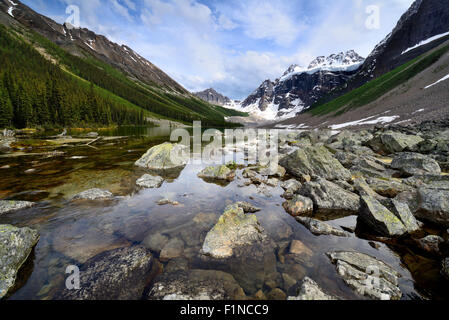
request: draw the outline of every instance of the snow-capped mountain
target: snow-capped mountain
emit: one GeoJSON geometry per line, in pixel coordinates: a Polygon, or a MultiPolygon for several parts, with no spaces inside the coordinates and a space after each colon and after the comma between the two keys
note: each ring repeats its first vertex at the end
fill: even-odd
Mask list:
{"type": "Polygon", "coordinates": [[[274,81],[266,80],[241,104],[240,110],[254,114],[267,120],[277,120],[291,118],[312,105],[325,95],[336,88],[345,85],[363,63],[364,59],[353,50],[343,53],[333,54],[327,57],[321,56],[312,61],[307,68],[296,65],[291,65],[280,78],[274,81]]]}

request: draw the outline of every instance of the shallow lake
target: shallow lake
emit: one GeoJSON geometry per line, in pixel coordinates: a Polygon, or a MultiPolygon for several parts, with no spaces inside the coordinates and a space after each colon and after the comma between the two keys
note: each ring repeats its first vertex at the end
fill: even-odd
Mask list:
{"type": "MultiPolygon", "coordinates": [[[[313,253],[301,261],[276,253],[277,288],[285,289],[281,274],[287,274],[297,282],[306,275],[318,282],[328,293],[349,299],[361,299],[341,279],[325,253],[334,250],[354,250],[371,255],[389,264],[401,273],[399,286],[403,294],[403,299],[418,299],[422,298],[443,299],[449,298],[447,283],[439,274],[439,261],[423,257],[406,247],[361,239],[354,234],[347,238],[328,236],[314,236],[283,209],[282,187],[261,187],[243,184],[242,170],[238,170],[236,179],[225,186],[204,181],[196,176],[204,166],[189,164],[178,176],[167,179],[159,189],[139,189],[134,182],[146,172],[133,164],[151,147],[169,140],[170,128],[143,128],[123,128],[99,132],[106,138],[87,146],[89,139],[73,143],[49,143],[51,132],[23,138],[23,148],[0,156],[0,199],[37,201],[38,205],[29,209],[1,216],[0,223],[36,229],[40,235],[40,240],[27,263],[20,272],[14,292],[8,299],[52,299],[64,283],[67,276],[65,272],[68,265],[81,265],[90,258],[106,250],[141,244],[152,235],[159,234],[171,239],[176,237],[184,243],[181,256],[187,261],[189,269],[213,268],[199,258],[199,252],[206,235],[216,222],[227,205],[237,201],[247,201],[263,209],[256,214],[261,224],[280,248],[285,248],[293,240],[301,240],[313,253]],[[87,202],[69,202],[73,195],[90,188],[108,189],[118,198],[113,201],[87,202]],[[157,205],[157,201],[165,198],[179,202],[179,205],[157,205]],[[57,154],[48,153],[54,151],[62,152],[57,154]]],[[[356,216],[350,216],[328,221],[333,225],[353,229],[356,224],[356,216]]],[[[244,262],[239,262],[242,275],[246,273],[244,262]]],[[[83,136],[79,133],[68,132],[74,139],[83,136]]],[[[161,262],[161,271],[165,262],[161,262]]],[[[246,292],[249,296],[255,292],[246,292]]]]}

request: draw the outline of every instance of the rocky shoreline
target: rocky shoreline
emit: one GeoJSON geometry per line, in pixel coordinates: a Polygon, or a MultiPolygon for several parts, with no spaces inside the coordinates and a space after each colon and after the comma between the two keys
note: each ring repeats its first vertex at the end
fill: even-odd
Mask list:
{"type": "MultiPolygon", "coordinates": [[[[441,275],[449,279],[449,178],[447,174],[449,161],[449,124],[442,121],[410,127],[400,126],[334,133],[329,130],[290,132],[281,136],[280,145],[279,167],[275,169],[258,166],[239,167],[228,165],[204,168],[196,174],[206,182],[226,184],[236,180],[239,186],[254,186],[264,194],[269,195],[268,187],[281,187],[285,190],[283,207],[286,215],[291,215],[315,237],[348,238],[353,232],[360,238],[407,246],[428,254],[441,263],[441,275]],[[345,216],[357,216],[357,225],[353,231],[333,226],[327,222],[345,216]]],[[[230,299],[327,300],[342,299],[333,292],[324,292],[317,280],[308,277],[292,278],[290,270],[279,269],[279,262],[288,259],[306,264],[313,252],[299,239],[280,243],[267,233],[258,219],[265,207],[256,207],[249,197],[248,202],[231,203],[227,206],[217,221],[211,221],[198,251],[193,253],[197,268],[189,269],[189,264],[183,257],[186,241],[176,238],[169,239],[163,234],[154,234],[144,239],[143,246],[122,245],[86,258],[81,268],[83,274],[82,281],[89,284],[78,291],[61,290],[56,299],[161,299],[165,300],[230,299]]],[[[342,249],[326,253],[339,278],[360,298],[387,300],[401,299],[403,294],[398,286],[401,275],[393,266],[361,252],[342,249]]],[[[18,272],[40,237],[30,229],[1,225],[0,240],[0,298],[7,296],[18,272]]],[[[168,176],[178,176],[186,165],[185,158],[174,164],[169,156],[171,150],[182,150],[179,145],[164,143],[148,150],[134,165],[147,171],[135,182],[138,189],[155,189],[163,187],[168,176]]],[[[72,203],[121,200],[110,191],[96,188],[84,191],[71,198],[72,203]]],[[[33,202],[2,200],[0,204],[0,215],[9,215],[34,206],[33,202]]],[[[180,206],[178,202],[162,198],[160,205],[180,206]]]]}

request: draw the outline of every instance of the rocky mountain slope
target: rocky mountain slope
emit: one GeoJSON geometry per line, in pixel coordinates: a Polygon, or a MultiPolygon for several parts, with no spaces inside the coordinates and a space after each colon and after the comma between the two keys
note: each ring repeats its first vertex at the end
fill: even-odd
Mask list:
{"type": "Polygon", "coordinates": [[[156,85],[164,88],[170,91],[182,93],[188,93],[185,89],[156,66],[135,52],[130,48],[124,45],[119,45],[108,40],[105,36],[99,35],[85,28],[77,28],[67,23],[62,25],[36,12],[19,1],[0,0],[0,11],[7,13],[22,25],[33,30],[42,35],[75,56],[84,57],[91,55],[107,64],[117,68],[131,77],[139,80],[149,85],[156,85]]]}
{"type": "Polygon", "coordinates": [[[307,112],[279,124],[280,127],[303,126],[317,127],[326,126],[341,127],[341,125],[349,126],[372,125],[384,123],[412,122],[436,119],[448,115],[446,102],[448,98],[447,85],[444,80],[449,72],[447,55],[449,34],[449,8],[444,2],[436,0],[417,0],[401,18],[395,28],[382,42],[378,44],[346,86],[336,89],[310,108],[307,112]]]}
{"type": "Polygon", "coordinates": [[[423,121],[430,121],[442,119],[449,119],[449,110],[447,102],[449,98],[449,39],[421,57],[393,70],[386,74],[328,103],[319,106],[298,116],[277,124],[277,128],[320,128],[329,127],[335,130],[340,130],[347,128],[371,127],[377,125],[397,124],[402,125],[411,125],[418,124],[423,121]]]}
{"type": "Polygon", "coordinates": [[[268,80],[264,81],[259,88],[254,91],[241,105],[241,110],[258,115],[268,120],[283,119],[293,117],[298,113],[306,109],[330,92],[340,86],[344,86],[355,73],[359,66],[363,63],[364,59],[351,49],[345,53],[333,54],[327,57],[321,56],[312,61],[308,67],[303,67],[296,65],[290,66],[286,72],[278,79],[274,81],[268,80]]]}
{"type": "Polygon", "coordinates": [[[224,106],[231,103],[231,99],[227,97],[222,95],[212,88],[210,88],[203,91],[194,93],[193,94],[199,98],[205,101],[215,105],[224,106]]]}
{"type": "Polygon", "coordinates": [[[409,9],[400,19],[396,26],[386,38],[378,44],[367,58],[354,77],[352,78],[347,87],[341,88],[330,95],[324,101],[329,101],[359,87],[367,82],[380,76],[396,68],[430,50],[439,45],[449,38],[449,8],[447,2],[439,0],[416,0],[409,9]]]}

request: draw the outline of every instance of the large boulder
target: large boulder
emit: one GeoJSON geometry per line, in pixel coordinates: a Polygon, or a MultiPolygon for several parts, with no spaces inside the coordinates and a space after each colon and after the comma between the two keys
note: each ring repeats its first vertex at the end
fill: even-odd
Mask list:
{"type": "Polygon", "coordinates": [[[441,175],[441,169],[438,163],[433,159],[427,156],[417,153],[399,153],[395,155],[395,156],[390,166],[394,169],[400,170],[402,174],[407,176],[420,175],[424,175],[428,174],[433,175],[441,175]]]}
{"type": "Polygon", "coordinates": [[[225,259],[230,257],[234,254],[233,249],[240,246],[250,245],[256,242],[264,241],[267,237],[263,228],[258,221],[256,216],[251,214],[245,214],[243,209],[238,204],[234,204],[227,207],[217,223],[208,233],[204,241],[201,252],[205,255],[220,259],[225,259]]]}
{"type": "Polygon", "coordinates": [[[298,193],[311,199],[314,204],[315,212],[319,213],[340,212],[350,214],[355,214],[359,211],[360,205],[360,197],[357,195],[342,188],[336,184],[320,178],[315,181],[305,183],[298,193]]]}
{"type": "Polygon", "coordinates": [[[26,201],[21,201],[5,200],[1,200],[0,203],[0,215],[1,215],[17,211],[22,209],[29,208],[35,205],[35,203],[26,201]]]}
{"type": "Polygon", "coordinates": [[[312,218],[304,217],[296,217],[296,220],[302,224],[308,229],[309,229],[311,233],[317,236],[324,235],[330,235],[342,237],[347,237],[350,235],[346,232],[338,228],[334,227],[327,223],[312,218]]]}
{"type": "Polygon", "coordinates": [[[359,294],[367,296],[373,299],[382,300],[398,300],[402,297],[402,293],[398,286],[398,278],[402,276],[395,270],[383,262],[375,258],[365,254],[357,252],[346,252],[328,252],[327,255],[336,266],[338,274],[343,278],[344,282],[359,294]]]}
{"type": "Polygon", "coordinates": [[[80,289],[76,289],[70,290],[65,288],[56,299],[63,300],[138,300],[142,298],[146,286],[150,281],[151,272],[154,260],[150,252],[141,246],[136,246],[108,251],[98,255],[87,261],[80,269],[80,289]]]}
{"type": "Polygon", "coordinates": [[[359,216],[358,220],[363,224],[379,235],[391,237],[401,236],[407,233],[407,229],[398,217],[379,202],[379,201],[372,197],[366,196],[362,196],[362,207],[359,216]]]}
{"type": "Polygon", "coordinates": [[[188,270],[165,273],[156,277],[152,287],[146,296],[146,299],[153,300],[237,300],[244,299],[245,295],[242,289],[232,275],[221,271],[211,270],[188,270]]]}
{"type": "Polygon", "coordinates": [[[342,180],[347,181],[351,179],[351,173],[346,169],[342,165],[332,154],[325,146],[311,146],[300,149],[281,159],[280,164],[282,166],[292,175],[305,181],[307,181],[311,178],[316,178],[320,177],[331,181],[334,180],[342,180]]]}
{"type": "Polygon", "coordinates": [[[149,170],[159,174],[166,174],[177,173],[183,169],[186,165],[189,159],[189,154],[186,146],[179,144],[174,144],[167,142],[166,143],[159,145],[153,147],[146,152],[140,159],[136,161],[135,165],[149,170]]]}
{"type": "Polygon", "coordinates": [[[338,300],[337,298],[332,296],[325,293],[317,283],[308,277],[305,277],[302,281],[298,296],[294,297],[288,297],[288,300],[294,300],[315,301],[338,300]]]}
{"type": "Polygon", "coordinates": [[[32,250],[39,240],[39,236],[37,232],[29,228],[17,228],[10,225],[0,225],[0,299],[3,298],[14,285],[18,271],[28,258],[32,250]]]}
{"type": "Polygon", "coordinates": [[[199,177],[206,180],[219,180],[226,181],[230,182],[234,180],[235,176],[235,172],[226,166],[225,165],[222,165],[218,166],[211,166],[207,167],[201,171],[198,175],[198,177],[199,177]]]}
{"type": "Polygon", "coordinates": [[[425,220],[448,227],[449,227],[449,190],[429,188],[427,187],[423,187],[418,189],[418,208],[416,212],[415,211],[415,216],[421,219],[425,220]]]}
{"type": "Polygon", "coordinates": [[[411,150],[417,145],[424,140],[421,137],[413,135],[407,135],[402,133],[391,131],[387,131],[376,135],[374,138],[367,142],[367,145],[371,147],[375,151],[382,154],[390,154],[407,150],[411,150]]]}

